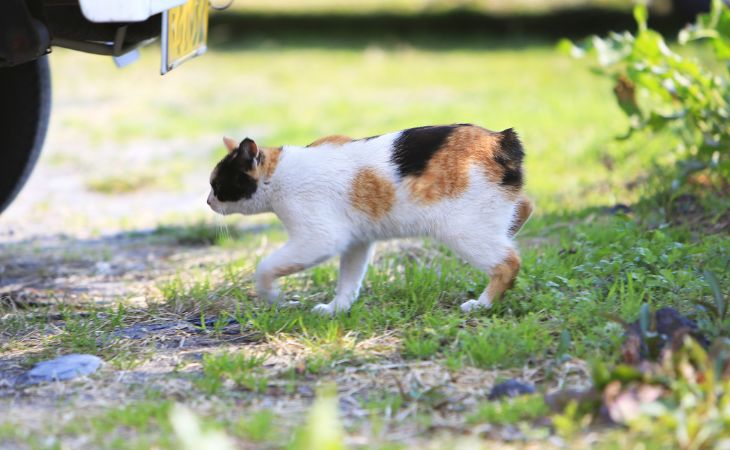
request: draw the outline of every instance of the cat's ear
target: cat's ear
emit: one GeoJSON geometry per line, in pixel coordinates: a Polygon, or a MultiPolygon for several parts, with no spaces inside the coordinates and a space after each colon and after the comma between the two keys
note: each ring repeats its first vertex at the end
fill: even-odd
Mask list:
{"type": "Polygon", "coordinates": [[[234,139],[227,137],[223,136],[223,141],[229,153],[230,153],[237,149],[239,145],[238,144],[234,139]]]}
{"type": "Polygon", "coordinates": [[[241,143],[239,147],[241,152],[241,156],[246,159],[255,160],[259,154],[259,150],[256,144],[253,140],[249,138],[245,138],[241,143]]]}

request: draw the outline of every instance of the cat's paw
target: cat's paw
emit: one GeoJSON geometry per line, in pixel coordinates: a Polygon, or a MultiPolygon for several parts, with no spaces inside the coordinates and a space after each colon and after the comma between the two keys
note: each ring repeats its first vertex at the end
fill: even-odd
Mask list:
{"type": "Polygon", "coordinates": [[[257,298],[267,301],[271,305],[276,305],[287,302],[282,301],[282,296],[280,290],[276,288],[267,290],[258,288],[256,291],[257,298]]]}
{"type": "Polygon", "coordinates": [[[321,303],[312,308],[312,312],[319,315],[324,316],[330,317],[334,315],[336,311],[335,310],[334,306],[330,304],[321,303]]]}
{"type": "Polygon", "coordinates": [[[462,303],[460,307],[462,311],[466,313],[481,309],[488,309],[492,305],[485,304],[476,300],[472,299],[462,303]]]}

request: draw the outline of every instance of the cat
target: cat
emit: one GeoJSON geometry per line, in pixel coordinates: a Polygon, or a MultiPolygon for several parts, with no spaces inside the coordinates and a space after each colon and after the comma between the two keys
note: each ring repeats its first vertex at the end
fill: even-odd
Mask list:
{"type": "Polygon", "coordinates": [[[326,315],[348,311],[358,296],[375,241],[403,237],[428,236],[442,242],[469,263],[490,275],[490,282],[478,299],[469,300],[460,305],[464,312],[489,306],[513,285],[521,264],[514,237],[532,213],[533,205],[523,194],[523,147],[514,129],[495,132],[470,124],[419,127],[361,139],[338,135],[321,138],[305,147],[291,146],[264,149],[248,138],[240,142],[224,137],[228,153],[215,167],[210,176],[211,191],[207,201],[212,210],[223,215],[274,212],[283,223],[290,239],[260,263],[255,274],[256,295],[278,304],[282,299],[275,280],[319,264],[340,254],[340,274],[334,299],[329,303],[316,305],[312,311],[326,315]]]}

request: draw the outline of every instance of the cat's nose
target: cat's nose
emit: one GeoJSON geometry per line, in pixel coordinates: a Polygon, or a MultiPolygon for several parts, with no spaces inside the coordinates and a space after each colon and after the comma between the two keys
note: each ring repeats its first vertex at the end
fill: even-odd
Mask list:
{"type": "Polygon", "coordinates": [[[211,200],[210,195],[207,199],[207,204],[210,205],[211,205],[211,200]]]}

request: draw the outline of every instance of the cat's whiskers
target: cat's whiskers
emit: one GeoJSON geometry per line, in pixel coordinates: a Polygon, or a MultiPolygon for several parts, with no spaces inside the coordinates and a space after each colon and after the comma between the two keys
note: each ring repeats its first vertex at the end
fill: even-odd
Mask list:
{"type": "Polygon", "coordinates": [[[216,216],[216,219],[218,227],[218,233],[220,237],[227,241],[231,239],[231,235],[228,226],[228,224],[223,216],[216,216]]]}

